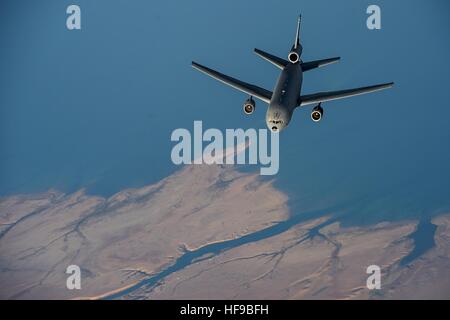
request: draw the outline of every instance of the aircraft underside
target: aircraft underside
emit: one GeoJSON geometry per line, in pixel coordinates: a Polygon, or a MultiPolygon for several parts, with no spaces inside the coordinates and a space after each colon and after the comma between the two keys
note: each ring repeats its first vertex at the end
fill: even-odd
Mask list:
{"type": "Polygon", "coordinates": [[[244,103],[243,107],[245,114],[249,115],[254,113],[256,103],[252,98],[254,97],[270,105],[266,113],[266,124],[269,129],[276,132],[280,131],[287,127],[291,119],[293,112],[296,108],[308,105],[315,104],[311,112],[311,119],[315,122],[321,121],[323,114],[322,103],[334,100],[365,94],[393,87],[393,82],[369,86],[337,91],[320,92],[312,94],[300,95],[303,77],[304,72],[325,66],[340,61],[339,57],[303,62],[301,58],[303,48],[300,43],[300,28],[301,16],[298,20],[296,35],[294,43],[286,59],[281,58],[256,48],[254,50],[256,54],[263,58],[282,70],[273,92],[252,84],[244,82],[194,62],[192,62],[192,66],[196,69],[221,82],[245,93],[250,96],[244,103]]]}

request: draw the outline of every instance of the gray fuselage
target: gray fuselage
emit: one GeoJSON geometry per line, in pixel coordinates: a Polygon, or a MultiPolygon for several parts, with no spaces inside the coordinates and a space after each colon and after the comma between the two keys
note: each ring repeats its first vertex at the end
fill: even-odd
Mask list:
{"type": "Polygon", "coordinates": [[[298,105],[298,101],[300,94],[303,77],[303,73],[301,67],[301,63],[300,61],[296,63],[289,63],[282,71],[275,86],[268,110],[266,114],[266,124],[271,131],[276,132],[283,130],[289,124],[294,110],[298,105]]]}

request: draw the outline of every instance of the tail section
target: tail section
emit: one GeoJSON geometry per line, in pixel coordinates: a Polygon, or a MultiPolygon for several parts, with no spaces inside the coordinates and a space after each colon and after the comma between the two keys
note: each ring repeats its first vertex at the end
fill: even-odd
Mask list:
{"type": "Polygon", "coordinates": [[[296,34],[295,38],[294,43],[291,50],[288,55],[288,59],[290,63],[295,64],[302,60],[299,58],[301,57],[303,48],[300,42],[300,32],[301,18],[301,14],[298,19],[297,26],[296,34]]]}
{"type": "MultiPolygon", "coordinates": [[[[302,47],[300,43],[300,33],[301,19],[301,15],[298,17],[296,33],[294,43],[291,50],[288,55],[288,60],[283,59],[263,51],[255,48],[254,51],[257,55],[270,62],[279,68],[283,69],[290,63],[294,64],[299,62],[301,63],[300,57],[302,53],[302,47]]],[[[326,61],[314,61],[304,66],[307,70],[318,67],[327,63],[331,63],[328,58],[326,61]]]]}

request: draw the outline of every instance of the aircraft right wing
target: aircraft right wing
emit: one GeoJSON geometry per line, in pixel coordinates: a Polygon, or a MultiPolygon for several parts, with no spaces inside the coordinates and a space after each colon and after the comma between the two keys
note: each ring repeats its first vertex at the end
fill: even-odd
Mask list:
{"type": "Polygon", "coordinates": [[[323,92],[301,96],[298,101],[298,105],[301,106],[328,101],[340,99],[359,95],[373,92],[390,88],[395,84],[391,82],[388,83],[370,86],[352,89],[337,91],[323,92]]]}
{"type": "Polygon", "coordinates": [[[257,98],[269,104],[272,97],[272,92],[268,90],[259,87],[239,80],[223,74],[219,72],[206,67],[199,64],[193,61],[192,63],[192,67],[223,83],[257,98]]]}

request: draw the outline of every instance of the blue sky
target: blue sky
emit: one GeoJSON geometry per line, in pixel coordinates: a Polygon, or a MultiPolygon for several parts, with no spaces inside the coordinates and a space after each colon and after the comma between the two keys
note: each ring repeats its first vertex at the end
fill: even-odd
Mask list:
{"type": "Polygon", "coordinates": [[[0,13],[0,135],[0,195],[46,191],[52,187],[69,193],[85,186],[91,193],[109,195],[128,187],[137,187],[157,181],[177,169],[170,161],[170,133],[177,128],[192,128],[193,120],[203,120],[204,127],[229,128],[264,128],[265,105],[258,103],[256,113],[250,117],[244,115],[241,107],[246,96],[222,85],[193,70],[189,64],[193,60],[271,90],[280,71],[251,52],[256,47],[284,57],[292,44],[298,12],[303,14],[302,34],[303,60],[342,56],[340,63],[305,74],[303,93],[341,89],[395,80],[396,88],[383,92],[324,104],[325,118],[317,125],[309,119],[310,108],[297,110],[288,129],[281,134],[281,164],[275,185],[290,194],[293,211],[343,204],[355,223],[436,214],[450,207],[449,90],[450,62],[449,21],[446,15],[450,5],[446,0],[422,1],[263,1],[173,1],[2,1],[0,13]],[[80,5],[82,12],[82,31],[67,31],[65,8],[72,3],[80,5]],[[382,30],[370,32],[366,27],[366,9],[369,4],[378,4],[382,11],[382,30]]]}

